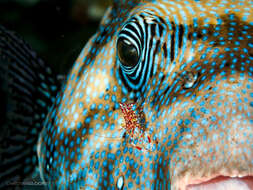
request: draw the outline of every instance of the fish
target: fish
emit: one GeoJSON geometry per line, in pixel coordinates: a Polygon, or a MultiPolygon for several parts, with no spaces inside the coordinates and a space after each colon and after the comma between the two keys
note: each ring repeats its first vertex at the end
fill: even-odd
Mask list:
{"type": "Polygon", "coordinates": [[[144,189],[196,190],[203,189],[227,190],[238,189],[246,190],[253,189],[253,76],[253,1],[243,0],[184,0],[113,0],[101,21],[96,34],[87,42],[64,82],[58,81],[55,73],[38,57],[34,51],[5,29],[1,29],[0,69],[4,75],[1,79],[1,91],[5,91],[6,113],[13,113],[13,117],[6,115],[3,127],[3,138],[12,146],[1,145],[1,167],[0,181],[25,180],[33,171],[37,171],[46,189],[109,189],[113,190],[144,189]]]}

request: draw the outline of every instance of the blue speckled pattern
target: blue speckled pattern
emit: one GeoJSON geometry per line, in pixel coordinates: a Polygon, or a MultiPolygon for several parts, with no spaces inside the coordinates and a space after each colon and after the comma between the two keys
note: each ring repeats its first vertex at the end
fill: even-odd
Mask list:
{"type": "Polygon", "coordinates": [[[68,76],[67,82],[57,98],[46,119],[39,139],[38,154],[41,175],[51,189],[162,189],[185,190],[186,186],[200,180],[206,180],[219,176],[246,176],[253,175],[253,76],[253,2],[246,0],[187,0],[119,1],[115,0],[102,20],[97,33],[89,41],[80,54],[68,76]],[[128,124],[121,109],[120,104],[128,105],[133,104],[131,108],[135,116],[142,112],[142,128],[134,127],[134,138],[127,130],[128,124]],[[121,41],[125,51],[132,49],[130,57],[124,56],[117,46],[121,41]],[[124,62],[125,58],[132,60],[124,62]]]}

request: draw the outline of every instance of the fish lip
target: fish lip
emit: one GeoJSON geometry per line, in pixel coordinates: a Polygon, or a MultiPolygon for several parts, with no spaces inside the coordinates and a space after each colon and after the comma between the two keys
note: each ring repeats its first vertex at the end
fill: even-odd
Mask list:
{"type": "Polygon", "coordinates": [[[197,178],[195,177],[187,176],[178,181],[176,186],[179,187],[176,189],[181,190],[188,190],[188,187],[192,187],[191,186],[203,184],[211,182],[215,180],[223,181],[224,180],[233,178],[246,179],[250,178],[250,180],[253,180],[253,173],[249,174],[245,173],[246,174],[242,174],[235,172],[234,172],[230,174],[225,174],[223,175],[219,174],[215,174],[208,177],[197,178]]]}

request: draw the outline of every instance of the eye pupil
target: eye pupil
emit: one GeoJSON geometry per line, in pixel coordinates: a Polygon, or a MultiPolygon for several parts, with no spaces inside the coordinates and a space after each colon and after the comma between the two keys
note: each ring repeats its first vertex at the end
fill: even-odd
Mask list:
{"type": "Polygon", "coordinates": [[[122,38],[119,38],[117,44],[117,48],[118,56],[120,60],[121,63],[125,66],[135,66],[138,62],[139,57],[138,54],[136,47],[128,41],[122,38]]]}

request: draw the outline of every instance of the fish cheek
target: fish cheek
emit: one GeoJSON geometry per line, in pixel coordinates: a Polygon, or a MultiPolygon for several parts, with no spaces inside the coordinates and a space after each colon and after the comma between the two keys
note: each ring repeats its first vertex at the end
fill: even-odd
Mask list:
{"type": "MultiPolygon", "coordinates": [[[[99,173],[99,169],[105,167],[104,171],[108,174],[104,178],[108,180],[110,168],[113,162],[109,161],[107,153],[114,152],[109,147],[110,142],[121,141],[120,128],[121,123],[118,123],[119,115],[119,110],[115,110],[115,101],[109,89],[110,77],[107,72],[100,69],[96,73],[96,66],[94,70],[90,68],[89,72],[85,73],[79,78],[76,77],[74,68],[70,75],[70,79],[61,98],[55,109],[58,111],[49,114],[49,120],[44,129],[41,140],[42,154],[40,163],[44,170],[43,172],[46,180],[51,179],[56,175],[60,177],[59,183],[57,182],[56,186],[61,186],[62,180],[69,181],[64,187],[68,187],[75,182],[81,185],[82,181],[88,181],[95,178],[96,174],[103,176],[103,173],[99,173]],[[87,171],[92,168],[92,172],[87,171]],[[57,151],[57,157],[54,156],[57,151]],[[100,168],[97,168],[97,163],[100,168]]],[[[98,177],[97,182],[100,182],[98,177]]]]}

